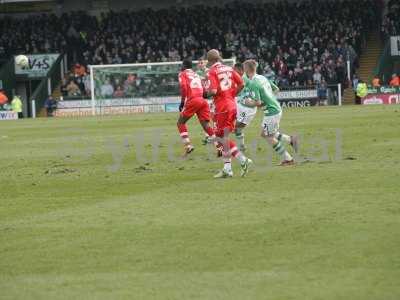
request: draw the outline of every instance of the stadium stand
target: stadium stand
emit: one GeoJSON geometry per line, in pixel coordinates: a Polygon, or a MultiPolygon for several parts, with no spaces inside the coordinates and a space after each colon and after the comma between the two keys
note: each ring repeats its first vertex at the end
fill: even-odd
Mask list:
{"type": "MultiPolygon", "coordinates": [[[[293,3],[283,2],[260,4],[237,2],[211,10],[205,6],[178,9],[172,8],[155,11],[149,9],[132,12],[110,12],[102,14],[100,18],[90,16],[83,12],[75,12],[58,17],[51,15],[16,20],[8,17],[0,20],[0,58],[5,58],[17,53],[35,53],[67,51],[71,62],[83,64],[108,64],[165,61],[175,61],[190,56],[199,59],[209,48],[218,48],[222,50],[224,57],[236,56],[238,60],[257,58],[260,63],[260,71],[277,82],[282,87],[340,83],[347,84],[345,62],[349,56],[353,66],[357,68],[359,56],[371,27],[379,23],[379,6],[377,1],[371,0],[345,1],[320,1],[293,3]]],[[[67,85],[73,80],[79,88],[79,93],[72,84],[71,89],[76,94],[85,95],[89,91],[85,85],[85,75],[72,72],[67,78],[67,85]]],[[[113,81],[113,88],[116,92],[120,87],[113,81]]]]}
{"type": "Polygon", "coordinates": [[[392,0],[388,2],[387,9],[387,14],[383,17],[382,21],[381,32],[382,38],[386,40],[389,36],[393,36],[400,35],[400,21],[399,17],[400,13],[400,1],[396,0],[392,0]]]}
{"type": "MultiPolygon", "coordinates": [[[[385,15],[382,20],[381,31],[381,36],[384,41],[388,40],[390,36],[400,36],[400,21],[399,17],[400,13],[400,0],[392,0],[388,2],[387,11],[385,15]]],[[[383,80],[384,84],[392,85],[393,77],[397,77],[398,74],[400,74],[400,61],[397,59],[386,59],[386,67],[384,62],[380,63],[382,69],[386,69],[383,80]]],[[[386,49],[387,51],[390,49],[386,49]]]]}

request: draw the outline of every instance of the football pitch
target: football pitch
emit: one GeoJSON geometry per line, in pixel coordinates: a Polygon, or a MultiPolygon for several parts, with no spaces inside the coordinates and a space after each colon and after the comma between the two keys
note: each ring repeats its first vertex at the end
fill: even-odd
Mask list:
{"type": "Polygon", "coordinates": [[[261,114],[245,132],[249,147],[248,154],[256,163],[246,178],[239,178],[239,165],[234,161],[235,178],[216,180],[212,178],[221,166],[211,147],[201,145],[202,134],[196,120],[190,120],[189,130],[196,149],[187,160],[181,158],[182,149],[176,128],[177,114],[147,114],[128,116],[69,119],[43,119],[0,122],[0,290],[0,299],[311,299],[400,299],[400,106],[358,106],[302,108],[285,110],[281,125],[284,132],[300,134],[302,144],[297,166],[278,168],[276,156],[259,137],[261,114]]]}

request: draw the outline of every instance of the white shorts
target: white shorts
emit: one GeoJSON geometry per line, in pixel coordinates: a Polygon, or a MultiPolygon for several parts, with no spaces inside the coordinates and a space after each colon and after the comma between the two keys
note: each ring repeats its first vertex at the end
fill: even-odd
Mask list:
{"type": "Polygon", "coordinates": [[[249,125],[256,115],[257,111],[257,108],[247,107],[240,104],[238,104],[237,107],[237,114],[236,121],[242,123],[246,125],[249,125]]]}
{"type": "Polygon", "coordinates": [[[282,116],[282,112],[279,112],[281,113],[271,116],[264,116],[262,124],[262,129],[265,135],[270,136],[275,134],[279,131],[280,121],[282,116]]]}

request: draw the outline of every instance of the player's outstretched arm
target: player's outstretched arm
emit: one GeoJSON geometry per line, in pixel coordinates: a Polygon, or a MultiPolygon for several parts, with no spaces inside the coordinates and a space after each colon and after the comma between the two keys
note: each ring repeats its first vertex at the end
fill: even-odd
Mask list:
{"type": "Polygon", "coordinates": [[[185,102],[185,98],[183,96],[181,99],[181,102],[179,106],[179,111],[182,112],[185,102]]]}
{"type": "Polygon", "coordinates": [[[236,87],[236,95],[237,95],[241,92],[244,87],[244,82],[242,76],[241,76],[235,71],[234,70],[232,74],[233,78],[234,83],[235,81],[236,87]]]}
{"type": "Polygon", "coordinates": [[[207,98],[212,97],[216,95],[218,91],[219,81],[217,75],[216,76],[215,72],[210,72],[207,74],[209,81],[209,87],[206,91],[206,89],[204,89],[204,98],[207,98]]]}
{"type": "Polygon", "coordinates": [[[187,97],[187,80],[183,73],[180,73],[179,76],[180,93],[181,95],[181,102],[179,107],[179,111],[182,111],[187,97]]]}

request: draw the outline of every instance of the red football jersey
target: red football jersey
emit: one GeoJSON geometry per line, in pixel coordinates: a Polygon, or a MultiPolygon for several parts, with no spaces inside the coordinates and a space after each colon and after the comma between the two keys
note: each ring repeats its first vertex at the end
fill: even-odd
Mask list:
{"type": "Polygon", "coordinates": [[[218,90],[214,97],[214,101],[217,109],[220,107],[225,107],[228,105],[236,108],[236,103],[235,99],[237,86],[243,85],[243,80],[241,76],[229,66],[224,65],[219,62],[213,65],[209,70],[208,74],[208,78],[210,82],[209,90],[218,90]]]}
{"type": "Polygon", "coordinates": [[[196,74],[193,70],[189,69],[185,69],[187,70],[182,71],[179,73],[179,77],[180,89],[182,98],[185,98],[186,101],[191,99],[194,98],[203,98],[203,88],[202,84],[201,79],[198,74],[196,74]]]}

